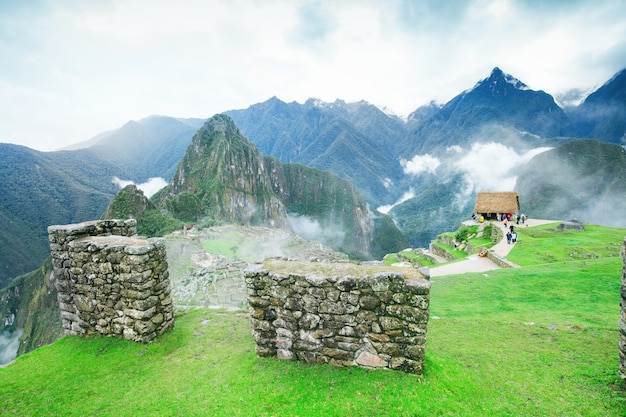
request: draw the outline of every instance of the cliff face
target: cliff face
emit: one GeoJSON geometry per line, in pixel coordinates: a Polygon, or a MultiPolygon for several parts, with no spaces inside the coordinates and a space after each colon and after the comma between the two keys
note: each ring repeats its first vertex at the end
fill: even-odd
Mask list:
{"type": "Polygon", "coordinates": [[[266,157],[265,162],[269,172],[273,189],[283,203],[289,216],[290,224],[296,233],[304,237],[322,241],[337,250],[358,258],[370,258],[374,229],[373,216],[366,202],[351,183],[329,172],[316,170],[297,164],[283,164],[273,157],[266,157]]]}
{"type": "Polygon", "coordinates": [[[180,163],[168,188],[159,198],[161,206],[167,209],[174,217],[187,221],[194,221],[206,217],[229,223],[260,225],[269,225],[273,227],[287,228],[286,217],[283,205],[275,196],[270,185],[262,156],[253,144],[243,137],[231,119],[223,115],[217,115],[212,118],[197,132],[180,163]]]}
{"type": "Polygon", "coordinates": [[[0,346],[0,365],[4,362],[10,361],[17,354],[21,354],[50,343],[59,338],[62,334],[57,297],[57,292],[54,285],[54,277],[51,271],[51,263],[49,259],[37,270],[16,278],[8,287],[0,290],[0,340],[14,339],[19,342],[12,345],[0,346]]]}
{"type": "MultiPolygon", "coordinates": [[[[155,203],[180,220],[194,222],[207,218],[214,222],[274,227],[292,231],[308,239],[318,240],[335,249],[361,259],[369,259],[375,234],[374,217],[365,200],[351,183],[331,173],[295,164],[284,164],[271,157],[265,157],[243,136],[230,118],[224,115],[216,115],[207,121],[194,137],[168,187],[154,197],[155,203]]],[[[378,250],[376,256],[402,249],[409,244],[402,237],[400,243],[394,238],[394,244],[378,250]]],[[[402,236],[398,231],[395,237],[402,236]]]]}

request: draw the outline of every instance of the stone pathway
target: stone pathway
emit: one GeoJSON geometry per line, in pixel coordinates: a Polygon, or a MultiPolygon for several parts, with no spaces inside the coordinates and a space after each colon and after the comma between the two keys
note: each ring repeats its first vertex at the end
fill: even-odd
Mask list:
{"type": "MultiPolygon", "coordinates": [[[[450,275],[472,272],[484,272],[501,268],[496,264],[485,257],[479,257],[476,253],[463,260],[443,265],[430,267],[430,271],[431,277],[450,275]]],[[[507,244],[506,238],[502,240],[492,247],[491,250],[501,257],[506,257],[515,245],[513,244],[507,244]]],[[[542,224],[558,222],[558,220],[527,219],[525,225],[515,225],[519,228],[532,227],[542,224]]],[[[505,225],[501,222],[493,222],[494,225],[504,229],[505,225]]]]}

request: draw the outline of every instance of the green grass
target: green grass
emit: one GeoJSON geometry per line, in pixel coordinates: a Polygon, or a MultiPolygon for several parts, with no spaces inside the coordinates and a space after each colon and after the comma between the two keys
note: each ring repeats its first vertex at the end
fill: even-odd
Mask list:
{"type": "Polygon", "coordinates": [[[396,254],[400,261],[407,260],[414,265],[425,266],[432,266],[434,263],[429,259],[411,250],[407,251],[403,251],[396,254]]]}
{"type": "Polygon", "coordinates": [[[438,242],[433,242],[433,245],[437,246],[443,249],[449,253],[453,256],[455,260],[459,260],[467,258],[468,254],[465,251],[456,249],[453,247],[449,245],[438,242]]]}
{"type": "Polygon", "coordinates": [[[481,238],[476,238],[468,239],[468,243],[469,243],[475,248],[474,253],[478,252],[480,247],[482,246],[486,248],[490,248],[494,245],[490,237],[479,237],[481,238]]]}
{"type": "Polygon", "coordinates": [[[68,337],[18,358],[11,366],[0,370],[0,415],[42,416],[474,416],[626,416],[626,390],[618,375],[618,329],[622,257],[612,256],[626,234],[626,230],[588,227],[586,233],[558,235],[548,227],[537,232],[520,234],[520,241],[511,254],[528,264],[522,268],[440,277],[433,280],[424,376],[418,377],[398,372],[314,365],[256,357],[247,314],[201,309],[178,316],[175,329],[148,346],[104,337],[68,337]],[[569,256],[571,249],[561,249],[552,241],[572,238],[571,245],[602,256],[583,259],[569,256]],[[552,250],[554,262],[537,261],[537,244],[552,250]]]}
{"type": "Polygon", "coordinates": [[[568,230],[561,231],[557,230],[558,222],[529,228],[518,227],[518,241],[507,258],[518,265],[533,265],[549,263],[567,262],[579,260],[589,260],[610,257],[619,257],[626,233],[626,229],[620,228],[610,228],[586,224],[583,232],[568,230]]]}

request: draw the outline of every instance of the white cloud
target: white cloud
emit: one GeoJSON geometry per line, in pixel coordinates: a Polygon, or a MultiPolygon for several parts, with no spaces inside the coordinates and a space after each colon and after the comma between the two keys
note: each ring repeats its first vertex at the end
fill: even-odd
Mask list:
{"type": "Polygon", "coordinates": [[[382,213],[387,214],[392,209],[396,206],[414,197],[415,195],[414,190],[411,188],[403,194],[397,201],[390,205],[383,205],[378,207],[377,210],[378,211],[382,213]]]}
{"type": "Polygon", "coordinates": [[[463,173],[467,187],[463,194],[468,195],[477,191],[508,191],[513,190],[517,178],[516,169],[530,160],[534,156],[551,148],[546,147],[536,148],[519,155],[514,149],[503,144],[494,142],[478,143],[472,145],[470,150],[462,157],[453,163],[455,169],[459,172],[463,173]]]}
{"type": "Polygon", "coordinates": [[[400,159],[400,163],[403,168],[404,173],[408,175],[417,175],[424,172],[431,173],[435,173],[437,168],[441,163],[440,159],[429,154],[423,155],[416,155],[410,160],[400,159]]]}
{"type": "Polygon", "coordinates": [[[112,180],[113,183],[119,186],[120,189],[126,187],[127,185],[134,184],[142,191],[147,198],[151,197],[157,192],[163,188],[168,184],[163,178],[159,177],[155,177],[148,179],[145,183],[135,184],[133,181],[121,179],[115,176],[112,180]]]}
{"type": "Polygon", "coordinates": [[[303,102],[310,96],[333,102],[337,97],[349,102],[363,99],[405,115],[430,101],[445,102],[487,76],[495,65],[534,88],[554,94],[575,87],[584,89],[601,84],[625,66],[623,41],[626,37],[626,2],[607,0],[581,0],[574,2],[540,2],[525,0],[472,0],[465,2],[354,1],[218,0],[143,0],[82,2],[64,1],[0,2],[0,115],[0,141],[17,143],[43,150],[56,149],[91,138],[97,134],[153,114],[205,118],[226,110],[244,108],[277,95],[281,100],[303,102]]]}

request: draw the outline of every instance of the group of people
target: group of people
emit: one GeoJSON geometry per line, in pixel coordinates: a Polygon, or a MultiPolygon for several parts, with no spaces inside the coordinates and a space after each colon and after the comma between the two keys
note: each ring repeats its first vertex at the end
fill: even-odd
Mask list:
{"type": "Polygon", "coordinates": [[[508,244],[515,243],[516,243],[518,235],[516,231],[515,230],[514,225],[510,225],[509,229],[506,234],[507,242],[508,244]]]}
{"type": "Polygon", "coordinates": [[[519,214],[505,213],[499,215],[499,220],[503,221],[505,224],[509,222],[514,222],[518,225],[521,224],[519,223],[524,224],[527,218],[527,216],[523,213],[519,214]]]}
{"type": "Polygon", "coordinates": [[[527,216],[523,213],[519,214],[502,214],[501,219],[504,225],[505,230],[507,230],[506,236],[508,244],[516,243],[518,236],[517,232],[515,230],[515,226],[513,222],[518,225],[520,224],[524,224],[527,218],[527,216]],[[506,229],[508,225],[508,230],[506,229]]]}

